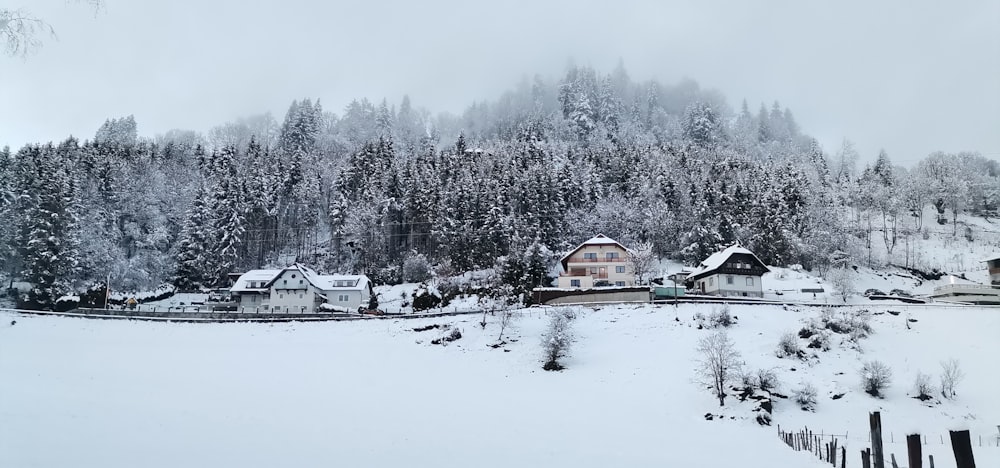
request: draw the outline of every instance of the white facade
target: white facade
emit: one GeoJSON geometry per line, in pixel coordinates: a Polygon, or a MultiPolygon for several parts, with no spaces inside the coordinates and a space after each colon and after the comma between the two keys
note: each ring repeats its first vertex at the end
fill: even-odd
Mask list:
{"type": "Polygon", "coordinates": [[[323,309],[354,312],[368,307],[368,302],[372,294],[370,281],[363,275],[319,275],[314,271],[301,265],[294,265],[282,270],[254,270],[241,275],[230,290],[239,312],[250,313],[316,313],[323,309]]]}
{"type": "Polygon", "coordinates": [[[557,280],[559,288],[574,288],[585,289],[597,286],[613,286],[626,287],[635,285],[635,276],[634,269],[628,260],[629,250],[619,243],[602,235],[598,235],[582,244],[564,256],[561,261],[564,271],[557,280]]]}
{"type": "Polygon", "coordinates": [[[716,274],[698,279],[695,283],[695,288],[697,293],[712,295],[729,296],[737,296],[762,297],[762,278],[757,276],[749,275],[727,274],[716,274]]]}

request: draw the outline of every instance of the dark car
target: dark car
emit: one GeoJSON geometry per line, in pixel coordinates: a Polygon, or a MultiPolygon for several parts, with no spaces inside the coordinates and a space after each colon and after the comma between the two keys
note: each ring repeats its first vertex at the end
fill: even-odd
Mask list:
{"type": "Polygon", "coordinates": [[[885,293],[877,289],[872,288],[866,290],[863,295],[866,297],[875,296],[883,296],[886,294],[885,293]]]}
{"type": "Polygon", "coordinates": [[[912,293],[909,292],[905,290],[899,289],[893,289],[890,291],[890,295],[895,296],[908,298],[912,298],[913,297],[912,293]]]}

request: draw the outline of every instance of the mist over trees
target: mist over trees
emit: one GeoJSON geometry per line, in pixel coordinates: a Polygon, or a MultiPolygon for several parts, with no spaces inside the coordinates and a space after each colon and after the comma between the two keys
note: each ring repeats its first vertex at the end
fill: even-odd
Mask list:
{"type": "Polygon", "coordinates": [[[217,126],[205,135],[179,130],[152,139],[140,137],[133,117],[109,119],[90,140],[68,139],[58,144],[29,144],[16,151],[0,150],[0,265],[7,276],[35,284],[32,300],[45,307],[60,295],[102,282],[109,275],[118,289],[141,290],[168,281],[185,290],[224,285],[227,273],[300,261],[325,271],[366,273],[377,282],[400,282],[407,259],[420,256],[442,273],[491,268],[511,272],[509,281],[541,282],[558,253],[599,232],[630,245],[647,244],[652,255],[694,263],[738,240],[771,265],[799,264],[822,272],[852,264],[875,264],[899,257],[898,247],[930,223],[950,224],[958,236],[956,217],[959,212],[992,213],[1000,201],[997,163],[975,154],[932,154],[910,170],[893,164],[884,152],[869,166],[857,168],[858,155],[849,142],[829,154],[799,128],[791,111],[776,102],[753,111],[745,101],[734,111],[722,96],[688,80],[674,85],[633,81],[621,65],[606,76],[588,67],[573,67],[557,82],[528,79],[494,101],[473,103],[461,116],[433,115],[404,98],[398,105],[361,99],[350,103],[338,116],[309,99],[292,102],[281,123],[268,113],[217,126]],[[875,243],[882,243],[890,258],[872,257],[875,243]],[[923,207],[936,206],[936,219],[923,220],[923,207]]]}

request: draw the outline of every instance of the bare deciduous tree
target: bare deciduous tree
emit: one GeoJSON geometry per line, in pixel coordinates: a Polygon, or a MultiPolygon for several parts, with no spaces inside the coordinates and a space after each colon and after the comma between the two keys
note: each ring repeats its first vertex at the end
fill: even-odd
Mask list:
{"type": "Polygon", "coordinates": [[[648,242],[643,242],[635,245],[635,247],[628,252],[628,261],[632,268],[639,284],[643,283],[645,275],[651,271],[657,260],[652,244],[648,242]]]}
{"type": "Polygon", "coordinates": [[[951,359],[947,361],[941,362],[942,372],[940,379],[942,396],[949,399],[953,399],[955,397],[956,393],[955,389],[957,385],[964,378],[964,374],[960,368],[958,361],[955,359],[951,359]]]}
{"type": "Polygon", "coordinates": [[[849,267],[833,269],[827,275],[830,282],[838,296],[840,296],[845,303],[848,297],[856,293],[853,274],[854,274],[849,267]]]}
{"type": "Polygon", "coordinates": [[[713,392],[720,402],[720,406],[724,406],[726,385],[734,378],[739,375],[740,361],[740,353],[735,348],[727,333],[723,331],[711,335],[700,340],[697,349],[701,357],[699,364],[699,372],[712,386],[713,392]]]}
{"type": "MultiPolygon", "coordinates": [[[[33,15],[28,11],[20,8],[13,9],[5,8],[0,8],[0,41],[7,55],[24,57],[41,47],[42,43],[42,36],[55,37],[55,30],[45,21],[33,15]]],[[[87,3],[93,6],[95,10],[101,7],[103,0],[75,0],[79,3],[87,3]]]]}

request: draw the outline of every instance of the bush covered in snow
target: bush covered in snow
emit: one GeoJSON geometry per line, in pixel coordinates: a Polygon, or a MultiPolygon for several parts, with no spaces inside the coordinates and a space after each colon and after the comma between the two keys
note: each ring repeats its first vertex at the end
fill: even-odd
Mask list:
{"type": "Polygon", "coordinates": [[[776,353],[777,357],[781,358],[794,356],[797,357],[803,357],[804,353],[799,344],[796,335],[792,333],[785,333],[780,337],[776,353]]]}
{"type": "Polygon", "coordinates": [[[931,399],[934,391],[930,375],[921,372],[917,372],[914,383],[914,388],[915,398],[925,401],[931,399]]]}
{"type": "Polygon", "coordinates": [[[412,252],[404,259],[402,270],[402,278],[404,282],[411,283],[416,283],[423,282],[431,278],[431,267],[429,262],[423,254],[412,252]]]}
{"type": "Polygon", "coordinates": [[[564,366],[558,361],[567,355],[569,350],[572,339],[570,328],[570,324],[576,316],[575,310],[570,309],[564,310],[557,310],[551,313],[548,328],[544,335],[542,341],[544,356],[544,360],[543,369],[549,371],[556,371],[564,369],[564,366]]]}
{"type": "Polygon", "coordinates": [[[815,411],[817,400],[817,391],[815,387],[809,383],[805,383],[793,391],[793,400],[798,403],[801,409],[805,411],[815,411]]]}
{"type": "Polygon", "coordinates": [[[728,305],[723,305],[720,309],[713,311],[710,317],[710,322],[713,328],[724,328],[729,327],[735,324],[735,320],[731,314],[730,309],[728,305]]]}
{"type": "Polygon", "coordinates": [[[888,388],[891,383],[892,375],[891,369],[881,361],[873,360],[865,363],[861,371],[862,382],[862,386],[866,393],[879,398],[883,397],[884,390],[888,388]]]}

